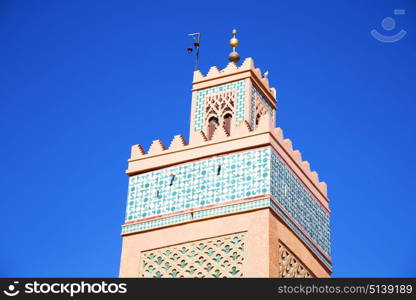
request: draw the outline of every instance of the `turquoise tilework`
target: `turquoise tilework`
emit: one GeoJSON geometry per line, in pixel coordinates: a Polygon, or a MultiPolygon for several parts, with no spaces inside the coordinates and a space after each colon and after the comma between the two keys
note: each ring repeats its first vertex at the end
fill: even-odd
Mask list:
{"type": "Polygon", "coordinates": [[[223,91],[233,90],[237,90],[236,109],[236,123],[240,120],[244,120],[244,109],[245,87],[245,80],[240,80],[223,85],[205,89],[197,91],[196,99],[195,118],[194,131],[200,131],[203,129],[204,115],[204,107],[205,97],[208,95],[223,91]]]}
{"type": "Polygon", "coordinates": [[[192,217],[190,213],[184,213],[186,214],[177,215],[165,218],[158,219],[131,225],[123,226],[122,229],[122,234],[125,234],[148,229],[167,225],[180,223],[192,220],[192,217]]]}
{"type": "Polygon", "coordinates": [[[179,211],[194,208],[270,193],[270,148],[263,148],[194,162],[137,175],[130,177],[128,201],[126,212],[126,222],[179,211]],[[218,174],[219,165],[220,169],[218,174]]]}
{"type": "Polygon", "coordinates": [[[255,93],[256,87],[255,89],[254,84],[251,89],[251,96],[250,113],[250,124],[251,128],[254,128],[255,120],[256,105],[255,104],[255,93]]]}
{"type": "Polygon", "coordinates": [[[321,253],[310,241],[304,234],[301,230],[299,230],[297,226],[293,224],[293,223],[281,210],[273,201],[269,201],[272,208],[285,222],[314,252],[330,269],[332,269],[331,264],[321,253]]]}
{"type": "Polygon", "coordinates": [[[324,210],[313,196],[305,188],[300,181],[277,155],[273,151],[271,159],[271,193],[274,197],[288,213],[311,237],[329,256],[330,254],[330,233],[329,214],[324,210]]]}
{"type": "MultiPolygon", "coordinates": [[[[234,200],[266,194],[271,194],[304,231],[308,234],[325,253],[331,255],[329,215],[280,158],[269,148],[263,148],[207,159],[137,175],[130,177],[128,198],[126,214],[126,222],[154,216],[160,216],[193,208],[201,208],[201,211],[194,212],[193,219],[224,214],[230,212],[246,210],[252,208],[256,205],[267,206],[264,202],[248,202],[222,207],[202,209],[208,205],[224,203],[234,200]]],[[[128,225],[123,227],[123,234],[155,227],[187,221],[192,219],[191,213],[182,215],[147,221],[139,224],[128,225]]],[[[292,224],[289,218],[282,216],[285,220],[300,237],[313,248],[313,244],[292,224]]]]}
{"type": "Polygon", "coordinates": [[[264,199],[253,201],[245,202],[237,204],[231,205],[215,208],[198,211],[194,213],[194,218],[197,219],[207,217],[232,213],[248,210],[263,207],[268,207],[270,202],[269,198],[265,199],[264,199]]]}
{"type": "Polygon", "coordinates": [[[271,207],[294,231],[314,252],[331,270],[331,264],[309,240],[292,222],[280,209],[275,203],[268,198],[264,199],[256,200],[209,209],[194,212],[193,217],[191,213],[186,213],[178,215],[145,222],[137,224],[127,225],[122,227],[122,234],[126,234],[153,228],[181,223],[188,221],[207,217],[239,212],[262,207],[271,207]]]}
{"type": "Polygon", "coordinates": [[[138,224],[126,225],[122,227],[122,234],[125,234],[157,227],[181,223],[192,220],[199,219],[211,216],[220,215],[231,213],[239,212],[252,209],[264,207],[268,207],[270,204],[270,198],[265,198],[267,199],[263,199],[240,203],[201,211],[194,212],[193,216],[189,213],[182,214],[170,217],[144,222],[138,224]]]}
{"type": "Polygon", "coordinates": [[[276,110],[275,112],[275,110],[262,95],[257,89],[254,84],[253,84],[251,88],[252,95],[251,96],[250,119],[250,123],[252,129],[255,125],[255,121],[256,115],[255,117],[256,112],[255,97],[257,95],[268,109],[272,118],[273,122],[274,125],[275,121],[276,110]]]}

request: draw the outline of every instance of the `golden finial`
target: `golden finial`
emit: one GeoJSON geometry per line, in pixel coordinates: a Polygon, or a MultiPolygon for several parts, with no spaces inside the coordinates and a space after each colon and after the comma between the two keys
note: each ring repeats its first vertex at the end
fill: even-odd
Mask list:
{"type": "Polygon", "coordinates": [[[238,47],[238,43],[239,43],[237,38],[236,37],[237,31],[238,30],[234,29],[232,31],[233,36],[230,40],[230,45],[233,49],[231,53],[229,55],[229,61],[232,62],[236,63],[238,62],[240,58],[239,54],[235,51],[235,48],[238,47]]]}

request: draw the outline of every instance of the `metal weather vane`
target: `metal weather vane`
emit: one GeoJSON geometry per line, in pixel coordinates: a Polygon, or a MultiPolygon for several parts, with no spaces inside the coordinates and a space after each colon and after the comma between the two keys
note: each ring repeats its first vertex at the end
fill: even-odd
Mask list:
{"type": "Polygon", "coordinates": [[[200,43],[201,33],[192,33],[187,35],[190,36],[193,38],[194,42],[192,47],[187,48],[188,53],[192,53],[195,48],[196,58],[194,69],[195,71],[198,70],[198,66],[199,54],[200,43]]]}

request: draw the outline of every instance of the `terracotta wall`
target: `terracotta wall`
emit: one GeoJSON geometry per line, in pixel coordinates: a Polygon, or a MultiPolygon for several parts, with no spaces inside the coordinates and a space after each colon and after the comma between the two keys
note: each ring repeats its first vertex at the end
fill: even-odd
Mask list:
{"type": "Polygon", "coordinates": [[[245,277],[268,277],[269,273],[268,232],[269,212],[268,208],[231,215],[182,224],[130,235],[124,236],[123,241],[120,271],[120,277],[138,277],[140,252],[143,251],[212,237],[246,231],[246,244],[244,270],[245,277]]]}
{"type": "Polygon", "coordinates": [[[268,208],[257,210],[181,224],[124,236],[121,259],[120,277],[139,277],[139,262],[140,252],[208,238],[240,232],[246,232],[244,271],[244,277],[279,277],[279,252],[278,248],[279,242],[284,243],[311,272],[315,277],[329,277],[330,273],[302,241],[268,208]]]}

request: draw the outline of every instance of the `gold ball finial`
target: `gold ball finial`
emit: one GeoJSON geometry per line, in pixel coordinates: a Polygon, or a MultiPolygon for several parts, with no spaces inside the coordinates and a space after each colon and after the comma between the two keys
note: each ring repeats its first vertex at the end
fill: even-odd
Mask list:
{"type": "Polygon", "coordinates": [[[229,56],[229,61],[232,62],[237,63],[240,59],[240,57],[238,53],[234,51],[230,53],[229,56]]]}
{"type": "Polygon", "coordinates": [[[232,38],[231,38],[229,42],[230,46],[234,48],[238,47],[238,39],[234,37],[232,38]]]}
{"type": "Polygon", "coordinates": [[[237,38],[236,37],[237,31],[238,30],[234,29],[232,31],[233,36],[230,40],[229,43],[233,50],[229,55],[229,61],[232,62],[238,62],[240,58],[239,54],[235,51],[235,48],[238,47],[239,42],[237,38]]]}
{"type": "Polygon", "coordinates": [[[239,42],[237,38],[236,37],[237,31],[238,30],[234,29],[232,31],[233,36],[230,40],[229,43],[232,48],[234,48],[238,47],[238,42],[239,42]]]}

